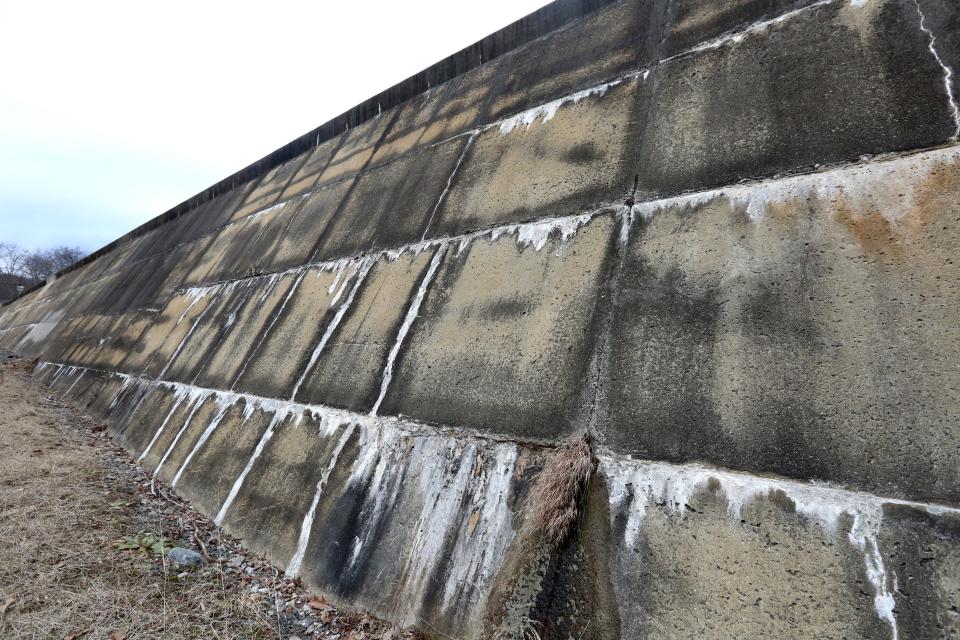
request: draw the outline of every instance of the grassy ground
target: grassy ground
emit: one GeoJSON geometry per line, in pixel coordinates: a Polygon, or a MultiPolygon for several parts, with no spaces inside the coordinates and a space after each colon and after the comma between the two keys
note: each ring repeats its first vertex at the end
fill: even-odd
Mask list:
{"type": "Polygon", "coordinates": [[[30,378],[30,362],[12,359],[0,363],[0,638],[35,638],[128,640],[134,638],[389,638],[412,637],[412,632],[400,633],[366,614],[339,612],[227,537],[208,520],[161,487],[152,493],[149,480],[109,438],[101,425],[61,405],[30,378]],[[173,545],[193,549],[208,558],[205,565],[189,569],[174,566],[160,549],[173,545]]]}

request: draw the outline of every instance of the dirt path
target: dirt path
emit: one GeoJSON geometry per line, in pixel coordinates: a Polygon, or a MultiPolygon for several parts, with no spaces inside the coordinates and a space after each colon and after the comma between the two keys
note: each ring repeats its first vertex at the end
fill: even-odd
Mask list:
{"type": "Polygon", "coordinates": [[[156,496],[151,492],[149,479],[94,421],[63,406],[30,378],[30,362],[0,356],[0,638],[124,639],[141,638],[350,638],[413,637],[411,632],[399,633],[368,615],[342,613],[304,591],[302,587],[222,534],[211,522],[159,486],[156,496]],[[178,566],[170,560],[183,552],[159,553],[173,545],[199,554],[207,560],[200,566],[178,566]]]}

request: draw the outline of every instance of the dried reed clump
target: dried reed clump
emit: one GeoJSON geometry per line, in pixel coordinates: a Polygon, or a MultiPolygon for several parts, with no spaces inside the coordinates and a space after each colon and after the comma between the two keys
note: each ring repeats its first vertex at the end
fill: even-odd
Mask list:
{"type": "Polygon", "coordinates": [[[547,455],[544,467],[540,473],[529,497],[530,516],[527,521],[529,526],[546,537],[551,542],[558,545],[565,541],[572,530],[578,518],[580,501],[585,492],[589,478],[595,466],[590,447],[586,441],[582,440],[557,448],[547,455]]]}

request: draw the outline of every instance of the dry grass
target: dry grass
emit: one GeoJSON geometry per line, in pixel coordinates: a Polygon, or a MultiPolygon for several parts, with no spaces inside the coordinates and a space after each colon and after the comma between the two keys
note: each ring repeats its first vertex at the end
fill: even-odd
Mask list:
{"type": "Polygon", "coordinates": [[[576,525],[579,515],[579,506],[595,464],[589,445],[582,440],[555,449],[546,456],[544,467],[538,476],[528,500],[529,515],[526,523],[554,544],[562,544],[576,525]]]}
{"type": "Polygon", "coordinates": [[[33,638],[129,640],[135,638],[284,638],[297,637],[414,638],[414,632],[400,633],[368,614],[337,611],[263,560],[249,553],[158,482],[158,496],[151,493],[149,477],[93,421],[62,406],[28,377],[32,362],[0,363],[0,638],[33,638]],[[117,541],[144,530],[180,546],[191,547],[213,559],[205,567],[188,571],[172,567],[162,553],[117,549],[117,541]]]}

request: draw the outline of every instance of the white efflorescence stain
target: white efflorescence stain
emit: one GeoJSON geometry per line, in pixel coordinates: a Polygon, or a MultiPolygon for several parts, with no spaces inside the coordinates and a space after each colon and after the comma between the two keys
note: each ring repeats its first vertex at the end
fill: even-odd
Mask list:
{"type": "Polygon", "coordinates": [[[905,504],[934,513],[942,513],[945,508],[892,499],[815,484],[768,478],[700,466],[626,460],[605,456],[600,459],[600,470],[607,479],[610,489],[611,518],[625,513],[624,544],[633,549],[640,540],[644,519],[649,509],[662,505],[664,509],[682,515],[695,493],[708,487],[713,479],[727,500],[727,511],[732,523],[739,523],[743,506],[755,498],[762,498],[776,491],[782,492],[794,502],[796,511],[818,525],[829,535],[839,535],[842,517],[847,516],[853,523],[846,535],[849,543],[863,555],[866,575],[873,587],[875,612],[889,626],[893,640],[899,639],[895,608],[896,575],[885,566],[878,539],[883,519],[883,505],[891,503],[905,504]]]}

